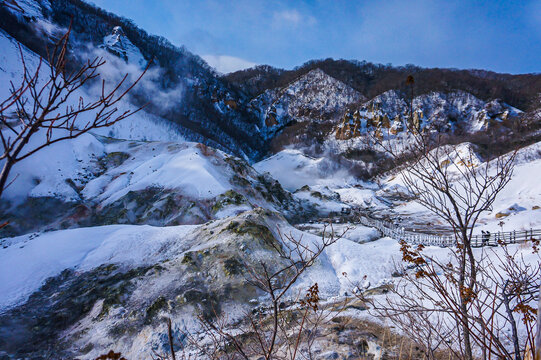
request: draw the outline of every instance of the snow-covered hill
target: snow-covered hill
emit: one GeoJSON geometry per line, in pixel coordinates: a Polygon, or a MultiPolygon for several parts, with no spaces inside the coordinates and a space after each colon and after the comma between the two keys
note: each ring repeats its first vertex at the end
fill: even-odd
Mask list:
{"type": "MultiPolygon", "coordinates": [[[[485,230],[492,232],[529,230],[541,228],[541,186],[536,178],[541,172],[541,142],[517,150],[514,170],[509,182],[499,194],[490,210],[483,213],[480,217],[475,233],[485,230]]],[[[485,167],[487,163],[480,158],[476,151],[476,147],[469,143],[463,143],[456,146],[446,146],[433,150],[433,153],[441,156],[440,164],[445,168],[451,181],[456,182],[455,188],[462,189],[459,181],[464,181],[461,176],[464,172],[465,167],[479,167],[478,176],[483,176],[485,167]]],[[[402,199],[392,207],[392,216],[401,218],[410,225],[414,222],[420,224],[441,224],[441,220],[435,216],[413,199],[406,201],[402,199]]],[[[391,175],[384,180],[382,189],[377,192],[380,196],[392,196],[400,193],[407,194],[402,175],[391,175]]],[[[488,173],[496,166],[496,160],[489,162],[488,173]]]]}
{"type": "Polygon", "coordinates": [[[331,160],[324,157],[318,158],[309,157],[298,150],[284,150],[260,162],[254,164],[254,169],[262,173],[268,172],[281,183],[284,188],[292,192],[299,189],[305,185],[312,187],[317,186],[346,187],[344,186],[353,185],[358,182],[346,169],[342,168],[331,160]]]}
{"type": "Polygon", "coordinates": [[[261,128],[265,129],[268,137],[273,135],[276,131],[293,121],[306,121],[317,122],[337,120],[342,114],[345,108],[364,99],[362,95],[350,87],[328,75],[320,69],[314,69],[283,88],[268,90],[251,101],[251,105],[260,111],[261,128]]]}
{"type": "Polygon", "coordinates": [[[151,142],[115,139],[87,134],[77,139],[57,143],[26,159],[14,167],[10,180],[14,180],[12,185],[6,189],[2,204],[5,219],[10,221],[9,225],[0,231],[4,234],[16,234],[45,228],[49,229],[119,223],[164,225],[187,224],[196,224],[233,215],[259,207],[281,212],[288,217],[297,217],[310,212],[310,204],[305,204],[302,208],[300,200],[296,199],[269,175],[258,173],[244,161],[199,143],[151,142]],[[42,214],[34,222],[27,219],[35,218],[36,214],[42,214]],[[53,203],[59,212],[53,212],[53,203]]]}

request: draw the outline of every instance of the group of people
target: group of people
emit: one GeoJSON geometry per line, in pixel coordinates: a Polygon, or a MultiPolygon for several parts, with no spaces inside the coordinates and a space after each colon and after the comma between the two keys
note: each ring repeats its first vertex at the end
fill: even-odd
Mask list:
{"type": "Polygon", "coordinates": [[[488,244],[491,236],[491,233],[488,231],[483,231],[482,229],[482,243],[483,245],[488,244]]]}

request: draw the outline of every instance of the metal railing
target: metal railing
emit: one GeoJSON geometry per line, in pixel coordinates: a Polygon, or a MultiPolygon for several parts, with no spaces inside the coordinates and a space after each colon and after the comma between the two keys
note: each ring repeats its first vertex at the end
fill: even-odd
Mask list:
{"type": "MultiPolygon", "coordinates": [[[[359,214],[359,222],[363,225],[376,228],[384,235],[392,238],[396,240],[402,240],[412,244],[420,244],[430,246],[435,246],[448,247],[456,245],[455,235],[444,235],[421,233],[407,231],[400,227],[390,222],[374,219],[359,214]]],[[[541,238],[541,229],[532,229],[516,231],[489,233],[473,235],[471,240],[474,247],[489,246],[496,246],[506,244],[511,244],[524,242],[533,240],[538,242],[541,238]]]]}

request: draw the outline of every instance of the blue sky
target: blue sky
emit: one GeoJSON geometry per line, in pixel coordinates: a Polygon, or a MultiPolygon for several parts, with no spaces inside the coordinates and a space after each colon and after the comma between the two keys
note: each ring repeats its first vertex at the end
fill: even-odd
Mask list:
{"type": "Polygon", "coordinates": [[[541,0],[518,1],[397,0],[354,1],[350,0],[309,0],[303,1],[263,0],[191,0],[90,0],[95,4],[109,11],[131,19],[148,32],[166,37],[175,45],[184,45],[191,51],[199,55],[223,72],[256,64],[267,64],[284,68],[291,68],[311,59],[332,58],[354,59],[394,65],[412,64],[429,67],[477,68],[512,73],[541,72],[541,0]]]}

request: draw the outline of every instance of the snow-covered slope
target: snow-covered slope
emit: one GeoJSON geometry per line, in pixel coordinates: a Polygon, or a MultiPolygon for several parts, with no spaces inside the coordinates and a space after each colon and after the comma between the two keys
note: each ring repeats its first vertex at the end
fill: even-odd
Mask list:
{"type": "MultiPolygon", "coordinates": [[[[173,141],[182,141],[183,137],[176,130],[174,125],[165,121],[158,117],[148,113],[143,110],[132,116],[107,128],[96,130],[96,133],[121,139],[173,141]]],[[[12,82],[16,85],[21,82],[23,72],[23,68],[21,62],[21,54],[17,41],[0,29],[0,44],[2,51],[0,54],[0,83],[5,84],[12,82]]],[[[80,96],[88,102],[96,98],[99,95],[92,89],[79,89],[70,98],[65,106],[76,106],[80,96]]],[[[24,46],[21,46],[22,55],[30,72],[36,70],[39,63],[39,57],[33,52],[24,46]]],[[[41,66],[39,79],[41,84],[44,84],[48,75],[47,64],[45,61],[41,66]]],[[[131,105],[128,101],[124,101],[119,104],[118,109],[119,113],[128,110],[136,110],[137,106],[131,105]]],[[[0,96],[3,100],[9,96],[9,86],[4,86],[0,88],[0,96]]],[[[90,113],[80,117],[80,123],[85,124],[94,115],[90,113]]],[[[108,83],[112,82],[109,78],[108,83]]]]}
{"type": "Polygon", "coordinates": [[[312,187],[317,186],[323,186],[342,187],[346,185],[353,184],[357,182],[354,178],[347,170],[342,168],[331,160],[325,157],[319,158],[310,157],[297,150],[284,150],[260,162],[254,164],[254,169],[262,173],[268,172],[282,184],[284,188],[290,191],[294,191],[305,185],[312,187]]]}
{"type": "MultiPolygon", "coordinates": [[[[0,80],[2,84],[9,84],[12,80],[16,86],[16,84],[20,84],[23,74],[23,67],[21,63],[21,59],[18,44],[14,39],[2,30],[0,28],[0,44],[2,51],[0,54],[0,80]]],[[[31,71],[37,69],[39,62],[39,57],[27,48],[22,45],[21,50],[28,67],[31,71]]],[[[0,86],[0,93],[1,99],[7,99],[10,94],[10,86],[0,86]]],[[[42,74],[46,74],[43,70],[42,74]]]]}
{"type": "MultiPolygon", "coordinates": [[[[15,165],[8,180],[12,184],[4,191],[3,200],[8,200],[15,204],[23,202],[28,198],[53,197],[67,201],[77,201],[81,198],[72,185],[81,186],[85,178],[91,177],[99,168],[97,162],[98,158],[105,155],[103,144],[90,134],[86,134],[76,139],[58,143],[45,148],[34,155],[15,165]]],[[[42,139],[35,137],[30,145],[42,139]]]]}
{"type": "MultiPolygon", "coordinates": [[[[496,198],[491,210],[482,214],[477,225],[476,234],[483,230],[488,230],[492,232],[536,229],[541,228],[541,186],[537,177],[541,175],[541,142],[519,149],[516,155],[514,171],[508,183],[496,198]]],[[[433,150],[433,153],[441,155],[440,163],[448,172],[449,178],[454,182],[463,181],[461,175],[465,167],[477,167],[484,169],[486,165],[477,154],[475,149],[470,143],[463,143],[454,147],[446,146],[433,150]]],[[[413,200],[394,207],[395,211],[411,219],[416,218],[416,222],[435,223],[441,221],[413,200]]],[[[406,193],[402,176],[398,175],[389,177],[383,188],[383,193],[401,192],[406,193]]],[[[489,162],[488,172],[489,176],[495,167],[495,161],[489,162]]],[[[479,170],[479,176],[486,174],[484,170],[479,170]]],[[[456,183],[456,189],[462,189],[456,183]]]]}
{"type": "Polygon", "coordinates": [[[115,26],[112,31],[112,33],[104,38],[102,47],[113,54],[123,59],[128,63],[135,64],[143,68],[147,63],[145,59],[138,48],[129,40],[120,26],[115,26]]]}
{"type": "MultiPolygon", "coordinates": [[[[188,249],[196,244],[201,248],[212,246],[212,242],[205,244],[204,239],[198,236],[198,232],[204,231],[205,225],[186,225],[167,227],[155,227],[144,225],[111,225],[40,233],[35,233],[2,240],[2,248],[0,252],[0,310],[4,310],[24,300],[41,286],[48,277],[56,276],[66,269],[74,269],[79,272],[85,272],[105,264],[118,264],[124,267],[136,267],[155,264],[171,258],[179,257],[188,249]],[[122,249],[130,249],[129,253],[122,249]]],[[[343,263],[338,257],[345,258],[350,249],[367,249],[373,246],[363,247],[357,246],[378,238],[378,233],[372,229],[359,226],[354,231],[348,233],[325,253],[318,264],[296,288],[303,289],[305,285],[313,283],[313,277],[319,274],[319,284],[325,296],[337,295],[340,290],[346,290],[346,279],[336,278],[346,268],[351,271],[351,265],[343,263]]],[[[282,232],[303,240],[307,247],[317,243],[320,236],[302,232],[290,226],[279,217],[256,211],[239,216],[236,220],[249,221],[253,218],[265,220],[264,226],[272,230],[278,226],[282,232]]],[[[214,228],[230,223],[231,218],[210,226],[214,228]]],[[[222,242],[235,240],[230,233],[228,236],[219,236],[222,242]]],[[[389,268],[389,260],[380,264],[389,268]]],[[[364,274],[353,279],[360,280],[364,274]]],[[[368,273],[365,268],[361,272],[368,273]]]]}
{"type": "MultiPolygon", "coordinates": [[[[0,255],[0,329],[10,340],[10,346],[18,346],[23,341],[32,341],[39,346],[46,339],[41,332],[20,332],[17,337],[5,331],[14,325],[5,319],[16,318],[20,325],[31,327],[46,316],[62,313],[65,323],[40,322],[41,329],[51,336],[63,334],[65,341],[56,343],[51,350],[77,356],[82,359],[93,359],[112,343],[126,356],[140,355],[167,348],[168,342],[162,341],[163,325],[159,318],[164,313],[176,324],[182,324],[182,332],[197,329],[193,308],[204,314],[212,312],[227,313],[229,320],[235,321],[250,308],[247,303],[265,302],[260,293],[245,284],[244,267],[264,260],[268,266],[279,266],[280,260],[267,243],[277,241],[288,243],[287,238],[277,237],[279,232],[301,240],[304,246],[313,247],[321,237],[292,227],[276,214],[258,210],[204,225],[161,228],[145,226],[107,226],[33,234],[4,240],[0,255]],[[16,306],[33,294],[24,305],[16,306]],[[68,301],[76,297],[78,302],[68,301]]],[[[295,283],[288,296],[294,298],[316,282],[323,301],[355,291],[354,285],[366,289],[377,289],[393,283],[397,265],[402,257],[399,242],[389,238],[374,240],[373,230],[357,227],[351,241],[348,234],[325,250],[314,265],[295,283]]],[[[516,252],[528,263],[535,264],[538,258],[531,250],[517,245],[509,245],[509,251],[516,252]]],[[[450,248],[426,247],[424,251],[443,262],[449,259],[450,248]]],[[[475,250],[475,257],[498,256],[502,256],[502,248],[475,250]]]]}
{"type": "MultiPolygon", "coordinates": [[[[127,155],[128,159],[119,166],[112,169],[95,179],[91,180],[82,192],[86,198],[96,198],[104,205],[115,201],[131,191],[140,191],[152,187],[176,190],[178,193],[198,199],[207,199],[215,197],[232,188],[225,174],[216,169],[217,159],[213,162],[212,157],[204,156],[205,149],[190,144],[152,143],[150,144],[142,144],[131,149],[127,155]]],[[[125,144],[111,145],[110,153],[119,153],[127,150],[125,144]]]]}
{"type": "Polygon", "coordinates": [[[538,178],[541,177],[541,142],[534,144],[519,150],[516,156],[516,163],[511,180],[498,196],[493,206],[493,210],[482,217],[483,229],[495,232],[503,230],[505,231],[537,229],[541,228],[541,183],[538,178]]]}
{"type": "MultiPolygon", "coordinates": [[[[65,199],[75,199],[79,197],[64,180],[71,179],[77,179],[88,175],[89,167],[93,161],[103,154],[103,146],[97,141],[93,135],[86,134],[79,138],[55,144],[46,148],[17,165],[12,172],[8,183],[16,179],[4,194],[5,198],[13,201],[20,197],[33,196],[58,196],[65,199]]],[[[95,133],[122,139],[173,141],[183,141],[182,136],[175,131],[171,125],[141,110],[134,116],[117,123],[110,127],[96,130],[95,133]]],[[[15,84],[21,82],[22,70],[19,48],[15,40],[0,30],[0,46],[3,50],[0,56],[0,83],[7,84],[11,82],[15,84]]],[[[21,52],[30,71],[36,70],[40,59],[32,52],[22,45],[21,52]]],[[[64,106],[76,106],[79,97],[90,100],[97,96],[94,92],[79,89],[64,106]]],[[[35,135],[26,147],[30,149],[35,147],[43,141],[44,134],[40,132],[35,135]]],[[[44,84],[47,78],[47,64],[43,63],[40,71],[39,84],[44,84]]],[[[119,104],[118,111],[135,110],[134,106],[124,102],[119,104]]],[[[82,116],[78,119],[80,124],[84,125],[94,115],[89,113],[82,116]]],[[[0,87],[0,97],[4,99],[9,96],[9,87],[0,87]]],[[[8,137],[7,129],[2,129],[8,137]]],[[[61,135],[59,130],[56,136],[61,135]]]]}
{"type": "MultiPolygon", "coordinates": [[[[11,327],[3,320],[14,316],[25,326],[32,326],[37,319],[24,315],[38,312],[40,317],[68,311],[64,325],[50,323],[41,325],[53,337],[62,330],[70,341],[55,344],[55,351],[65,351],[82,359],[93,359],[113,340],[116,350],[127,356],[145,354],[162,347],[160,324],[156,316],[167,311],[175,323],[183,319],[187,330],[194,329],[193,305],[205,312],[220,311],[238,318],[247,307],[247,300],[258,301],[261,294],[245,284],[244,265],[265,261],[268,266],[276,266],[281,262],[268,243],[289,240],[278,237],[278,231],[301,239],[306,246],[313,247],[319,236],[301,232],[288,224],[278,215],[261,209],[230,218],[203,225],[160,228],[145,226],[105,226],[34,234],[3,240],[0,250],[0,308],[0,333],[11,327]],[[122,331],[114,334],[106,329],[127,326],[136,331],[127,338],[122,331]],[[80,348],[88,343],[94,344],[93,349],[83,352],[80,348]],[[57,294],[55,302],[47,302],[52,290],[57,294]],[[76,308],[68,301],[71,297],[78,297],[76,308]],[[13,307],[32,295],[24,305],[13,307]],[[38,254],[37,261],[30,261],[38,254]]],[[[292,297],[317,281],[323,297],[338,295],[349,288],[349,281],[359,281],[367,274],[374,285],[389,277],[393,258],[398,250],[398,244],[392,240],[376,245],[363,244],[365,237],[374,237],[373,231],[358,228],[356,242],[344,238],[327,250],[291,291],[292,297]],[[360,267],[354,263],[362,253],[364,257],[379,257],[377,262],[366,262],[360,267]],[[381,246],[391,246],[395,251],[378,252],[381,246]],[[350,273],[348,280],[343,275],[344,271],[350,273]]],[[[16,338],[9,334],[10,346],[15,348],[24,340],[41,344],[43,337],[37,333],[22,332],[16,338]]],[[[40,349],[33,349],[35,355],[40,353],[40,349]]]]}
{"type": "Polygon", "coordinates": [[[141,143],[116,141],[106,145],[107,158],[111,159],[120,158],[119,164],[108,168],[104,173],[89,181],[81,190],[82,197],[98,203],[102,209],[121,204],[120,211],[127,200],[137,194],[141,196],[147,191],[158,191],[162,197],[156,201],[156,206],[164,208],[161,214],[164,220],[169,217],[168,211],[174,214],[183,213],[185,217],[191,212],[202,221],[213,218],[228,216],[257,207],[263,207],[275,210],[295,204],[289,194],[276,185],[273,179],[259,174],[243,161],[201,144],[189,143],[165,143],[161,142],[141,143]]]}
{"type": "Polygon", "coordinates": [[[286,191],[270,175],[258,173],[244,161],[199,143],[149,142],[120,140],[86,134],[75,140],[60,142],[43,150],[15,165],[9,178],[14,182],[5,191],[2,204],[5,219],[10,221],[9,225],[0,231],[4,234],[17,234],[44,228],[53,229],[94,225],[124,223],[162,225],[195,224],[229,216],[260,207],[282,212],[285,216],[301,216],[303,211],[299,201],[286,191]],[[54,203],[60,213],[54,214],[52,207],[54,203]],[[41,213],[34,221],[27,221],[41,213]]]}
{"type": "Polygon", "coordinates": [[[358,109],[347,113],[335,130],[335,138],[345,140],[362,135],[368,131],[378,131],[383,134],[388,132],[394,135],[408,130],[429,128],[442,132],[452,132],[458,130],[473,133],[503,124],[509,119],[518,117],[523,112],[498,100],[485,102],[464,91],[457,91],[448,93],[434,92],[417,96],[413,100],[412,106],[414,114],[410,117],[410,105],[406,95],[394,90],[390,90],[376,97],[365,103],[358,109]]]}
{"type": "Polygon", "coordinates": [[[142,266],[162,261],[167,258],[169,251],[191,231],[196,227],[188,225],[169,227],[160,227],[125,225],[112,225],[108,226],[84,228],[39,234],[25,235],[20,237],[8,239],[2,242],[3,248],[0,253],[0,309],[2,310],[24,300],[41,286],[47,278],[57,275],[66,269],[72,268],[82,272],[90,270],[102,264],[119,264],[134,266],[142,266]]]}

